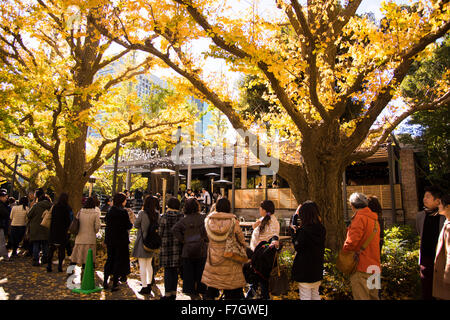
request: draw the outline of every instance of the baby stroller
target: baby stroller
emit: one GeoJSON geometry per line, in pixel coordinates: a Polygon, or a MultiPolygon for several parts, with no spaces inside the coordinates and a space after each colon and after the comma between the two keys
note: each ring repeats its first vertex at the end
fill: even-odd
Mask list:
{"type": "Polygon", "coordinates": [[[270,300],[269,291],[269,280],[271,275],[272,269],[276,267],[278,263],[277,260],[277,252],[281,250],[281,245],[279,249],[275,247],[270,247],[270,243],[274,238],[269,241],[261,241],[257,246],[253,252],[249,251],[247,254],[251,261],[243,265],[243,271],[246,282],[250,284],[250,288],[246,295],[246,299],[255,299],[258,295],[261,299],[270,300]]]}

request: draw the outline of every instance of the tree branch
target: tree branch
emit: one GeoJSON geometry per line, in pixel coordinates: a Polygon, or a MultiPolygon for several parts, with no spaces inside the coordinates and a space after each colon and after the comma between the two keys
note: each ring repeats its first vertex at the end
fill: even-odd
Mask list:
{"type": "MultiPolygon", "coordinates": [[[[0,158],[0,163],[4,165],[6,167],[12,172],[14,171],[14,167],[13,166],[8,164],[5,160],[0,158]]],[[[23,179],[28,182],[30,182],[30,178],[29,178],[25,176],[17,170],[16,169],[16,174],[23,179]]]]}
{"type": "Polygon", "coordinates": [[[306,50],[304,53],[307,61],[308,61],[309,87],[310,98],[312,103],[319,113],[322,118],[325,122],[329,122],[330,118],[328,113],[324,106],[321,104],[317,94],[317,81],[318,77],[317,60],[317,56],[315,52],[316,47],[315,42],[315,38],[310,29],[307,22],[302,10],[301,6],[297,0],[291,0],[292,7],[293,7],[297,17],[307,41],[306,50]]]}
{"type": "Polygon", "coordinates": [[[376,130],[371,131],[370,134],[373,134],[377,132],[382,131],[378,139],[372,143],[370,148],[366,150],[361,150],[352,154],[349,160],[351,162],[360,160],[369,157],[374,154],[395,128],[403,121],[408,117],[414,113],[419,111],[428,110],[434,110],[442,107],[446,105],[450,104],[450,91],[443,95],[443,96],[430,103],[422,103],[416,106],[413,106],[399,115],[385,128],[380,128],[376,130]]]}
{"type": "Polygon", "coordinates": [[[375,99],[371,104],[368,110],[352,135],[348,138],[346,143],[350,148],[352,150],[356,149],[367,135],[371,127],[379,115],[392,98],[391,90],[394,90],[398,84],[402,82],[405,76],[406,76],[413,61],[413,57],[425,49],[426,46],[443,36],[450,30],[450,21],[447,21],[439,28],[420,39],[417,44],[405,52],[401,57],[402,59],[398,67],[394,70],[392,79],[385,87],[380,89],[379,93],[375,99]]]}

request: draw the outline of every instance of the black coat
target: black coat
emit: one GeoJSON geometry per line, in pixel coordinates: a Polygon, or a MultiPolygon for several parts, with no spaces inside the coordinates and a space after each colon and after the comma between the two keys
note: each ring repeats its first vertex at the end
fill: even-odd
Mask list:
{"type": "Polygon", "coordinates": [[[65,244],[68,238],[68,229],[70,225],[71,221],[70,214],[72,210],[70,206],[64,206],[55,204],[52,210],[52,215],[50,227],[49,240],[50,243],[61,244],[65,244]]]}
{"type": "Polygon", "coordinates": [[[105,243],[107,247],[107,261],[105,262],[104,271],[106,275],[125,276],[130,273],[129,244],[129,234],[128,232],[133,226],[129,219],[128,213],[126,209],[112,206],[106,214],[105,219],[106,224],[105,235],[105,243]]]}
{"type": "Polygon", "coordinates": [[[294,247],[297,252],[294,261],[292,271],[292,278],[294,281],[301,282],[312,283],[323,279],[323,271],[325,247],[325,242],[326,232],[324,227],[320,224],[313,224],[311,225],[303,226],[299,228],[293,238],[294,247]]]}
{"type": "Polygon", "coordinates": [[[4,229],[5,234],[6,234],[10,217],[10,210],[7,204],[1,201],[0,202],[0,229],[4,229]]]}
{"type": "Polygon", "coordinates": [[[206,231],[204,219],[205,219],[205,215],[199,214],[191,214],[187,215],[175,224],[172,229],[173,234],[178,241],[182,243],[182,253],[181,257],[184,258],[196,259],[203,258],[207,256],[208,237],[206,231]]]}
{"type": "Polygon", "coordinates": [[[105,244],[112,246],[121,246],[125,245],[128,246],[129,242],[129,235],[128,230],[130,230],[133,226],[129,219],[129,216],[127,210],[123,208],[119,208],[113,205],[106,214],[105,219],[106,224],[105,235],[105,244]]]}

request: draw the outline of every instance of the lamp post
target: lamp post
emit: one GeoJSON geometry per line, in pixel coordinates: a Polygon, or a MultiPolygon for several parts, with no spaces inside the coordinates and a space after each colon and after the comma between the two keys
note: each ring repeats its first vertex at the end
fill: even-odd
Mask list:
{"type": "Polygon", "coordinates": [[[211,192],[213,195],[214,185],[214,178],[219,176],[219,174],[215,173],[207,173],[209,174],[205,174],[205,176],[211,177],[211,192]]]}
{"type": "Polygon", "coordinates": [[[18,160],[19,157],[18,154],[16,154],[15,159],[14,168],[12,177],[11,186],[11,194],[12,198],[14,196],[13,191],[14,193],[14,185],[16,173],[17,172],[18,160]]]}
{"type": "Polygon", "coordinates": [[[93,188],[93,184],[94,184],[97,178],[98,177],[92,176],[90,176],[88,181],[89,183],[89,197],[91,197],[93,188]]]}
{"type": "Polygon", "coordinates": [[[228,185],[232,184],[232,182],[224,179],[219,180],[215,181],[214,180],[214,184],[220,185],[219,186],[221,190],[222,197],[225,197],[225,187],[228,185]]]}
{"type": "Polygon", "coordinates": [[[162,175],[161,176],[163,184],[163,197],[162,210],[162,214],[166,213],[165,212],[166,194],[167,184],[167,180],[171,174],[175,174],[176,171],[169,169],[165,168],[161,168],[159,169],[155,169],[150,173],[162,175]]]}
{"type": "Polygon", "coordinates": [[[112,188],[112,195],[114,196],[116,192],[116,185],[118,166],[118,161],[120,146],[120,139],[118,138],[116,142],[115,156],[114,165],[113,177],[112,188]]]}

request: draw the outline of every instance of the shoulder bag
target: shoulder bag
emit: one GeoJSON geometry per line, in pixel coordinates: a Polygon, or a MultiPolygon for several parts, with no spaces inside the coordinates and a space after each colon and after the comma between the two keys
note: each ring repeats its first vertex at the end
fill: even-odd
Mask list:
{"type": "Polygon", "coordinates": [[[273,265],[269,280],[269,290],[271,294],[275,296],[286,295],[289,291],[289,280],[288,275],[287,275],[285,270],[280,270],[278,258],[279,256],[278,250],[275,256],[273,265]],[[278,264],[274,268],[275,263],[278,264]]]}
{"type": "Polygon", "coordinates": [[[68,230],[70,234],[77,235],[79,231],[79,218],[80,212],[77,212],[79,213],[75,216],[74,216],[72,221],[70,225],[68,230]]]}
{"type": "Polygon", "coordinates": [[[232,222],[231,231],[228,236],[226,240],[225,248],[223,256],[236,262],[240,263],[244,263],[248,261],[248,258],[246,253],[246,249],[245,245],[242,245],[237,239],[234,231],[235,225],[235,221],[233,218],[232,222]]]}
{"type": "Polygon", "coordinates": [[[50,228],[52,215],[53,206],[49,209],[44,211],[42,215],[42,220],[40,224],[42,226],[48,229],[50,228]]]}
{"type": "Polygon", "coordinates": [[[362,245],[359,251],[355,252],[351,251],[340,251],[336,261],[336,268],[344,274],[347,275],[351,275],[356,272],[356,269],[359,262],[359,258],[362,251],[364,251],[373,239],[377,231],[377,221],[375,221],[374,228],[372,233],[362,245]]]}

